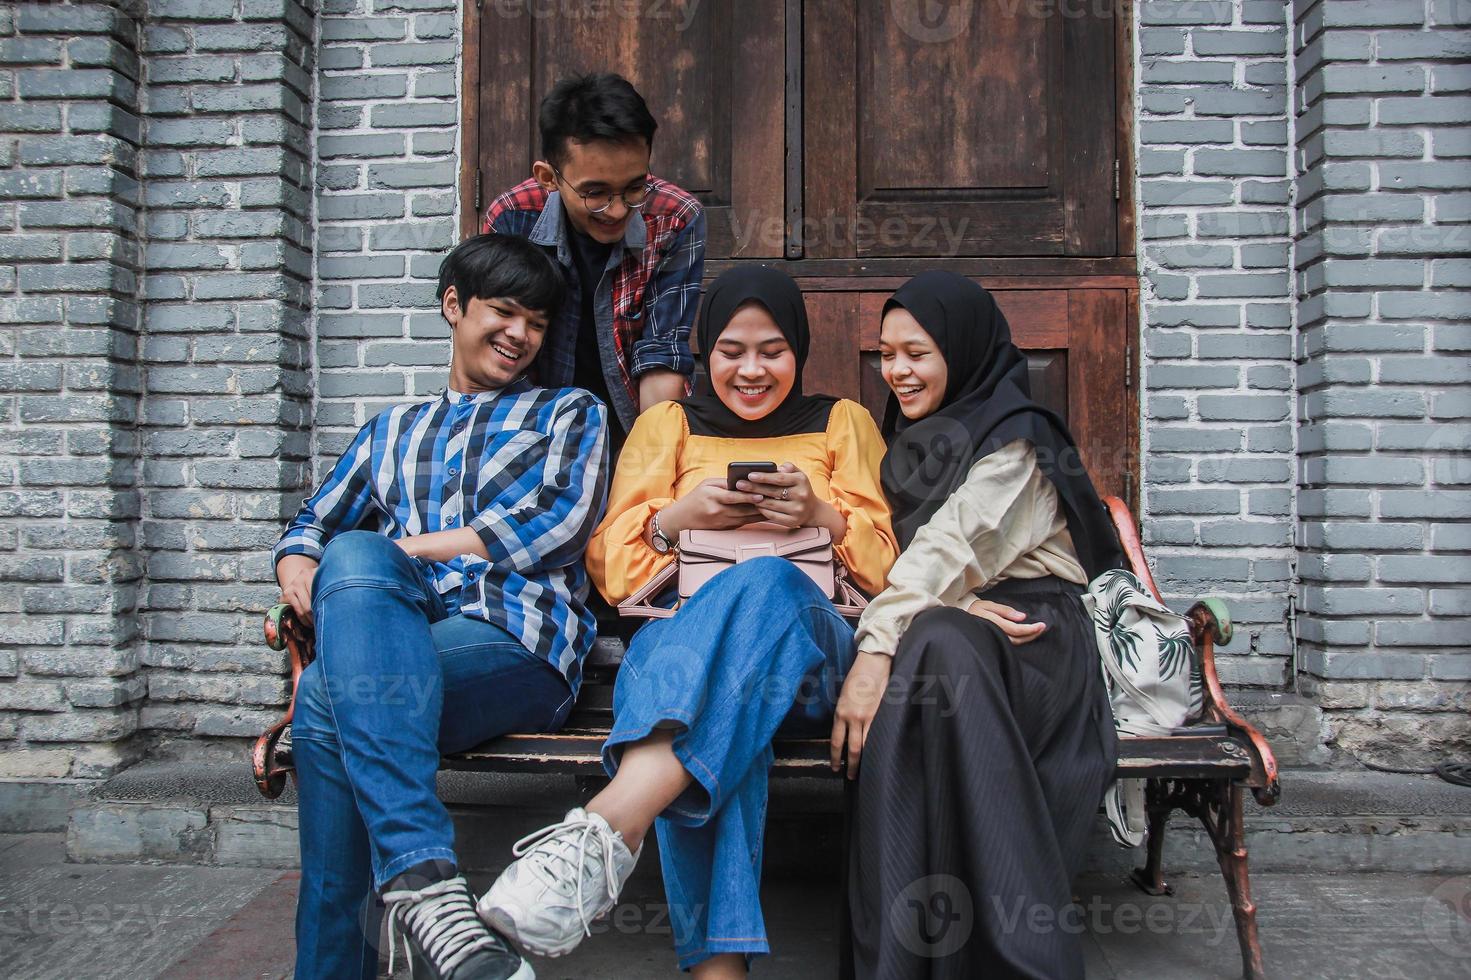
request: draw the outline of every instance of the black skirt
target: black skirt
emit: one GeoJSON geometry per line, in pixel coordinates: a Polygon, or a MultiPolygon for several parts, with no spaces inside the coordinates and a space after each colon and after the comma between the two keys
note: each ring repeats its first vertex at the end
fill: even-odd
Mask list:
{"type": "Polygon", "coordinates": [[[1117,745],[1091,624],[1081,603],[1081,587],[1050,578],[1001,582],[984,597],[1014,606],[1049,628],[1031,643],[1015,647],[996,626],[958,609],[934,609],[917,617],[898,645],[889,689],[868,736],[861,762],[849,880],[857,976],[877,978],[1083,977],[1081,917],[1071,903],[1071,879],[1081,867],[1092,823],[1115,768],[1117,745]]]}

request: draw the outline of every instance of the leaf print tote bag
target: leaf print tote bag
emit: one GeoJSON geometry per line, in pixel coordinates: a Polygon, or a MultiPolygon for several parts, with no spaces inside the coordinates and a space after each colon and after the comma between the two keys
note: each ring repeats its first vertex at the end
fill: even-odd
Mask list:
{"type": "MultiPolygon", "coordinates": [[[[1104,572],[1092,581],[1082,600],[1093,622],[1110,703],[1119,735],[1166,736],[1201,714],[1202,679],[1186,619],[1158,602],[1133,572],[1121,569],[1104,572]]],[[[1105,808],[1115,841],[1124,846],[1137,846],[1145,837],[1144,779],[1116,780],[1105,796],[1105,808]]]]}

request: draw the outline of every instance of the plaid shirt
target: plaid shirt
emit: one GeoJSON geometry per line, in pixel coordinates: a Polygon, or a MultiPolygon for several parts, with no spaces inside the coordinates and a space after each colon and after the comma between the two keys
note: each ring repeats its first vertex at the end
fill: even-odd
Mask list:
{"type": "Polygon", "coordinates": [[[581,556],[605,506],[607,472],[606,409],[581,389],[544,390],[520,381],[497,391],[467,396],[448,391],[431,402],[387,408],[363,426],[316,492],[307,499],[274,548],[274,560],[297,553],[319,560],[332,536],[361,528],[395,539],[467,526],[477,532],[490,558],[462,555],[446,563],[421,560],[427,577],[450,609],[499,625],[562,672],[575,695],[581,680],[581,663],[594,641],[595,621],[585,606],[589,586],[581,556]]]}
{"type": "MultiPolygon", "coordinates": [[[[623,241],[615,245],[608,261],[614,275],[604,278],[595,300],[599,345],[614,409],[626,430],[639,414],[637,377],[653,369],[669,369],[691,378],[695,367],[688,340],[699,302],[705,244],[705,217],[698,200],[672,183],[651,177],[653,188],[637,219],[629,221],[623,241]],[[616,363],[617,376],[608,369],[616,363]]],[[[520,236],[551,250],[573,287],[573,298],[566,303],[548,334],[534,369],[541,384],[556,386],[572,385],[581,307],[576,298],[579,285],[559,192],[549,192],[531,178],[494,199],[489,208],[481,231],[520,236]]]]}

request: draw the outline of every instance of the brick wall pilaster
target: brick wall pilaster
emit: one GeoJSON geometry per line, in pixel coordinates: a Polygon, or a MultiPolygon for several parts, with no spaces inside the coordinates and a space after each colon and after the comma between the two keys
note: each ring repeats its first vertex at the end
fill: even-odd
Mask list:
{"type": "Polygon", "coordinates": [[[1465,753],[1471,742],[1471,661],[1466,638],[1471,603],[1471,336],[1471,103],[1471,4],[1450,0],[1297,0],[1293,5],[1297,87],[1296,152],[1301,163],[1296,288],[1299,311],[1299,541],[1302,588],[1301,656],[1307,688],[1326,709],[1329,745],[1383,764],[1418,765],[1465,753]]]}
{"type": "Polygon", "coordinates": [[[145,539],[148,581],[145,664],[149,667],[149,695],[141,723],[154,732],[202,737],[257,735],[285,701],[281,656],[264,648],[259,616],[277,597],[268,552],[306,479],[310,419],[311,135],[315,18],[312,0],[151,0],[143,38],[145,151],[143,165],[147,237],[143,361],[147,390],[144,417],[145,539]]]}
{"type": "Polygon", "coordinates": [[[1237,625],[1236,638],[1218,661],[1223,681],[1269,687],[1284,687],[1292,676],[1289,606],[1293,575],[1293,417],[1292,308],[1288,270],[1292,220],[1292,187],[1288,143],[1287,13],[1285,0],[1148,1],[1138,4],[1136,88],[1139,231],[1143,323],[1143,533],[1163,590],[1184,605],[1205,594],[1228,598],[1237,625]]]}
{"type": "Polygon", "coordinates": [[[0,271],[0,744],[0,777],[98,777],[131,759],[145,682],[139,668],[138,605],[142,570],[137,550],[138,482],[140,200],[139,25],[129,5],[80,2],[0,6],[0,271]]]}

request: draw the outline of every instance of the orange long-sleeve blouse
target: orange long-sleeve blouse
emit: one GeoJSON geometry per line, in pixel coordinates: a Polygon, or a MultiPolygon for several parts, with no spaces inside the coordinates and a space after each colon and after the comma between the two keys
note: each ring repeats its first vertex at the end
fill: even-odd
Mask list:
{"type": "Polygon", "coordinates": [[[766,460],[793,463],[808,477],[815,495],[833,505],[847,521],[847,534],[833,549],[859,587],[869,595],[878,595],[899,552],[889,509],[880,485],[879,466],[885,449],[881,435],[868,411],[854,401],[840,400],[833,405],[825,431],[769,438],[727,438],[691,434],[683,408],[677,402],[664,402],[639,415],[620,456],[612,482],[607,513],[588,545],[586,563],[592,581],[608,601],[615,604],[627,598],[676,557],[657,553],[642,537],[653,514],[709,479],[724,479],[730,462],[766,460]]]}

